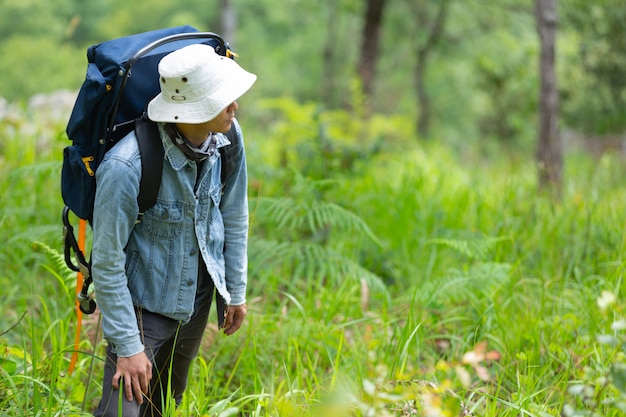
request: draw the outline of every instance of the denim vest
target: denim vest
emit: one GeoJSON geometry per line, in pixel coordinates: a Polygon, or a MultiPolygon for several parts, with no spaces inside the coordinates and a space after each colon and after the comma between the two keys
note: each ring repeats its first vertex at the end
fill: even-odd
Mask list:
{"type": "MultiPolygon", "coordinates": [[[[225,183],[221,184],[221,160],[218,152],[201,163],[192,162],[171,142],[160,123],[159,128],[165,151],[161,186],[155,206],[146,211],[140,223],[136,224],[138,213],[137,198],[141,173],[141,161],[134,131],[125,137],[108,152],[96,172],[97,185],[93,221],[92,271],[97,301],[101,311],[103,333],[119,356],[130,356],[143,351],[135,316],[135,308],[141,308],[183,322],[188,321],[193,312],[200,255],[217,290],[227,304],[238,305],[245,303],[247,280],[247,245],[248,221],[247,176],[245,152],[241,153],[238,167],[225,183]]],[[[218,149],[229,143],[225,135],[217,134],[218,149]]],[[[242,142],[241,130],[236,126],[242,142]]]]}

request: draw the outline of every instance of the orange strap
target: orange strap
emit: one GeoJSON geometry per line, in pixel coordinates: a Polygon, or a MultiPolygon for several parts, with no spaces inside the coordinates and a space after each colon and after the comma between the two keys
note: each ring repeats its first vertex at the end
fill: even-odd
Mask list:
{"type": "MultiPolygon", "coordinates": [[[[69,367],[69,375],[73,374],[78,356],[79,344],[81,335],[82,321],[82,312],[79,307],[78,297],[76,300],[75,306],[77,317],[77,324],[74,344],[74,348],[69,367]]],[[[78,249],[84,253],[85,248],[86,228],[86,220],[81,219],[79,220],[78,239],[78,249]]],[[[77,272],[76,293],[77,297],[82,288],[84,278],[81,272],[77,272]]]]}

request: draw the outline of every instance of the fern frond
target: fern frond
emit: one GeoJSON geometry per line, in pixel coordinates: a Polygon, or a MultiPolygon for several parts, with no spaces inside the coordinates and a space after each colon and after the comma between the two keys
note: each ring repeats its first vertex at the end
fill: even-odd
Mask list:
{"type": "Polygon", "coordinates": [[[421,283],[420,290],[416,293],[417,301],[423,304],[453,303],[472,306],[484,309],[496,302],[502,289],[509,287],[514,276],[514,266],[508,263],[478,262],[465,269],[450,269],[443,277],[421,283]]]}
{"type": "Polygon", "coordinates": [[[471,259],[480,260],[486,260],[488,256],[496,247],[499,243],[510,238],[504,237],[493,237],[488,236],[484,237],[480,237],[464,239],[437,238],[428,240],[426,244],[432,244],[445,246],[455,250],[471,259]]]}
{"type": "Polygon", "coordinates": [[[340,232],[355,233],[355,232],[368,237],[375,243],[380,246],[380,242],[364,220],[354,213],[335,203],[329,202],[316,202],[311,204],[307,213],[307,217],[310,217],[309,223],[312,224],[312,231],[318,231],[324,228],[329,227],[340,232]]]}
{"type": "Polygon", "coordinates": [[[493,301],[501,287],[508,285],[513,275],[513,266],[508,263],[479,262],[471,266],[466,270],[450,270],[443,284],[438,286],[438,290],[439,296],[457,302],[470,300],[476,303],[485,300],[493,301]]]}
{"type": "Polygon", "coordinates": [[[256,199],[257,214],[257,218],[274,223],[275,223],[278,228],[289,230],[291,231],[300,229],[302,208],[293,198],[279,198],[264,197],[256,199]]]}
{"type": "Polygon", "coordinates": [[[251,267],[266,269],[279,274],[294,277],[296,282],[303,282],[311,289],[311,283],[320,283],[335,285],[347,279],[352,279],[360,283],[363,279],[373,288],[386,292],[386,287],[380,278],[340,251],[342,247],[350,246],[356,238],[366,237],[380,246],[380,242],[364,220],[352,212],[334,203],[322,201],[319,190],[332,182],[327,180],[313,180],[302,176],[299,172],[294,172],[295,184],[291,191],[294,197],[271,198],[267,197],[259,197],[254,201],[256,223],[263,222],[269,236],[279,236],[280,242],[258,238],[252,233],[250,237],[248,255],[251,267]]]}
{"type": "Polygon", "coordinates": [[[71,276],[75,273],[66,265],[64,255],[55,249],[51,248],[47,244],[40,242],[33,242],[33,249],[44,253],[54,264],[56,272],[57,271],[63,275],[71,276]]]}
{"type": "Polygon", "coordinates": [[[262,197],[257,200],[257,218],[275,224],[278,229],[283,229],[288,233],[308,231],[314,234],[326,230],[348,233],[352,235],[356,234],[367,237],[380,246],[380,242],[364,220],[352,212],[334,203],[318,201],[309,204],[296,202],[293,198],[274,198],[262,197]]]}
{"type": "Polygon", "coordinates": [[[358,282],[364,278],[370,287],[386,294],[387,289],[382,279],[356,262],[331,248],[313,242],[279,242],[250,237],[249,259],[250,264],[262,269],[278,270],[295,278],[310,282],[320,282],[325,281],[334,286],[343,280],[349,279],[358,282]]]}
{"type": "Polygon", "coordinates": [[[66,266],[64,255],[60,253],[56,250],[41,242],[33,242],[33,249],[44,253],[54,263],[54,268],[44,265],[43,267],[51,273],[60,284],[66,294],[72,294],[75,289],[75,282],[74,278],[76,273],[66,266]]]}
{"type": "Polygon", "coordinates": [[[250,236],[249,241],[248,256],[250,265],[257,265],[264,268],[274,268],[279,265],[283,264],[293,257],[291,255],[292,250],[292,246],[291,242],[281,242],[265,239],[261,239],[255,236],[250,236]]]}

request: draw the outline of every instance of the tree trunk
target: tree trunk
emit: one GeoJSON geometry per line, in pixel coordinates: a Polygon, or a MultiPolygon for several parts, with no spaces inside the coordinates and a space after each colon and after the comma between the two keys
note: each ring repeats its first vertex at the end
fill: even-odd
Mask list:
{"type": "Polygon", "coordinates": [[[369,101],[373,92],[374,79],[376,63],[377,62],[382,19],[385,2],[385,0],[367,0],[361,43],[360,57],[359,61],[358,72],[362,82],[362,90],[367,101],[369,101]]]}
{"type": "Polygon", "coordinates": [[[337,6],[334,0],[328,1],[328,16],[326,32],[326,38],[322,57],[323,73],[320,93],[322,102],[329,108],[333,106],[335,98],[333,94],[335,91],[335,51],[337,43],[337,6]]]}
{"type": "Polygon", "coordinates": [[[538,167],[538,182],[540,188],[551,190],[556,198],[560,197],[562,184],[562,168],[563,164],[562,147],[558,133],[559,103],[557,87],[557,79],[555,69],[555,44],[557,29],[557,19],[556,0],[535,0],[535,10],[537,26],[541,45],[540,68],[540,83],[538,141],[536,151],[536,155],[538,167]]]}
{"type": "Polygon", "coordinates": [[[221,30],[220,34],[227,43],[236,51],[235,47],[236,41],[235,36],[237,25],[237,16],[234,8],[230,0],[220,0],[221,22],[221,30]]]}
{"type": "MultiPolygon", "coordinates": [[[[416,63],[414,75],[417,100],[418,104],[417,131],[420,137],[427,137],[430,131],[431,113],[430,97],[425,87],[426,70],[429,56],[439,41],[443,33],[448,10],[449,0],[441,0],[437,14],[427,34],[426,40],[422,43],[418,43],[416,49],[416,63]]],[[[429,23],[428,21],[426,7],[417,7],[414,11],[418,19],[420,28],[427,28],[429,23]]]]}

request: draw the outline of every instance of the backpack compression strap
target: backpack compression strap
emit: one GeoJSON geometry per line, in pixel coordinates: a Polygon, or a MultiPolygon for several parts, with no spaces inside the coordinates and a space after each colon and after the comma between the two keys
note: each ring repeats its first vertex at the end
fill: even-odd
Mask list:
{"type": "Polygon", "coordinates": [[[157,198],[160,187],[162,174],[164,151],[157,125],[156,123],[144,118],[140,118],[135,121],[135,133],[137,138],[141,160],[142,172],[140,184],[139,194],[137,198],[139,209],[139,213],[137,223],[141,221],[144,213],[156,203],[157,198]]]}
{"type": "Polygon", "coordinates": [[[222,186],[230,176],[237,168],[238,161],[237,157],[240,152],[242,152],[242,144],[240,140],[235,123],[233,122],[229,131],[225,134],[231,143],[231,144],[220,149],[220,153],[222,158],[222,169],[221,174],[222,186]]]}

